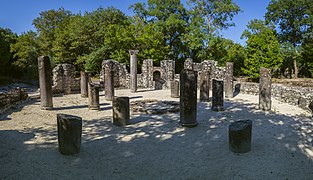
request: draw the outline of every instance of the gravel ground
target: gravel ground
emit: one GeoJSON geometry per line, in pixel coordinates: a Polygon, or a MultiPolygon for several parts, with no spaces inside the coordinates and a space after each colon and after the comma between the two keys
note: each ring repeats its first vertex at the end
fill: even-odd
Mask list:
{"type": "MultiPolygon", "coordinates": [[[[197,118],[198,126],[193,128],[184,128],[179,125],[179,113],[155,114],[141,114],[135,113],[131,115],[131,124],[125,127],[117,127],[112,124],[112,111],[111,102],[104,100],[104,96],[101,92],[100,98],[101,110],[97,111],[88,110],[86,98],[81,98],[79,94],[60,96],[53,98],[54,110],[50,111],[40,110],[40,100],[36,99],[17,106],[6,113],[0,115],[0,179],[146,179],[276,179],[313,179],[313,121],[309,113],[297,107],[273,100],[272,111],[267,113],[257,109],[258,96],[239,94],[234,98],[225,100],[225,111],[221,112],[210,111],[210,103],[199,102],[197,118]],[[79,154],[71,156],[60,155],[58,148],[56,125],[56,113],[63,113],[81,116],[83,120],[83,130],[81,150],[79,154]],[[228,127],[231,122],[247,119],[253,120],[252,149],[249,153],[235,154],[228,150],[228,127]]],[[[142,90],[137,93],[130,93],[130,90],[116,90],[116,96],[129,96],[133,102],[144,99],[152,99],[176,101],[180,99],[170,98],[170,90],[148,91],[142,90]]]]}

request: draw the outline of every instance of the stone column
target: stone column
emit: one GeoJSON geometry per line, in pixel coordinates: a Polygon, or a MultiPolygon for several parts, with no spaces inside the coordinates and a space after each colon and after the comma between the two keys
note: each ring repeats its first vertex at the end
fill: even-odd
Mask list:
{"type": "Polygon", "coordinates": [[[245,153],[250,151],[251,149],[251,141],[252,125],[252,121],[250,120],[240,120],[242,121],[237,121],[235,122],[230,124],[229,129],[229,147],[232,152],[239,153],[245,153]]]}
{"type": "Polygon", "coordinates": [[[82,119],[81,117],[64,114],[57,114],[57,126],[58,136],[59,150],[61,154],[66,155],[71,155],[79,153],[81,144],[82,126],[82,119]]]}
{"type": "Polygon", "coordinates": [[[80,72],[81,76],[81,82],[80,86],[81,90],[81,97],[86,98],[88,97],[88,86],[89,78],[88,73],[84,72],[86,71],[82,71],[80,72]]]}
{"type": "Polygon", "coordinates": [[[225,81],[225,97],[228,98],[233,98],[233,62],[227,62],[226,64],[225,81]]]}
{"type": "Polygon", "coordinates": [[[89,103],[88,105],[89,109],[94,110],[100,110],[99,97],[99,86],[95,84],[88,83],[88,97],[89,103]]]}
{"type": "Polygon", "coordinates": [[[40,91],[41,109],[48,110],[53,108],[52,93],[52,74],[50,60],[48,56],[40,56],[38,59],[39,80],[40,91]]]}
{"type": "Polygon", "coordinates": [[[261,67],[260,72],[259,92],[259,108],[266,111],[271,110],[271,69],[261,67]]]}
{"type": "Polygon", "coordinates": [[[175,98],[179,98],[179,81],[175,80],[173,82],[172,80],[170,85],[171,91],[171,97],[175,98]]]}
{"type": "Polygon", "coordinates": [[[219,80],[213,79],[212,84],[212,108],[210,108],[214,111],[223,111],[224,109],[224,94],[223,85],[224,85],[222,80],[219,80]]]}
{"type": "Polygon", "coordinates": [[[105,65],[105,78],[104,80],[105,84],[104,89],[105,87],[105,99],[109,101],[112,101],[114,96],[114,76],[113,65],[114,65],[113,61],[108,61],[105,65]]]}
{"type": "Polygon", "coordinates": [[[130,116],[130,112],[129,97],[114,97],[113,100],[113,124],[119,126],[124,126],[129,124],[130,116]]]}
{"type": "Polygon", "coordinates": [[[137,58],[138,50],[129,50],[130,56],[130,69],[131,83],[130,81],[131,92],[133,93],[137,92],[137,58]]]}
{"type": "Polygon", "coordinates": [[[211,72],[207,70],[202,70],[200,74],[200,101],[207,102],[209,101],[210,82],[210,74],[211,72]]]}
{"type": "Polygon", "coordinates": [[[197,76],[197,72],[192,70],[186,69],[185,69],[181,71],[180,76],[180,124],[183,126],[189,127],[193,127],[197,125],[197,76]]]}

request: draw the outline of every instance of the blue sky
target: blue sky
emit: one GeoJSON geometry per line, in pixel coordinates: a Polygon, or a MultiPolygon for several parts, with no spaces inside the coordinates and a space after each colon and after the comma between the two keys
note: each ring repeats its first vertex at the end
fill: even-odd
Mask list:
{"type": "MultiPolygon", "coordinates": [[[[63,7],[67,10],[69,10],[74,13],[84,12],[88,11],[89,12],[94,10],[100,7],[107,7],[112,6],[118,8],[126,14],[130,15],[133,13],[127,8],[132,4],[139,2],[147,2],[147,0],[6,0],[3,2],[1,2],[0,13],[0,27],[5,28],[10,28],[14,33],[20,34],[29,30],[34,30],[32,23],[33,19],[37,18],[40,12],[45,11],[51,9],[58,9],[59,7],[63,7]]],[[[239,43],[244,43],[244,41],[240,39],[241,34],[246,27],[247,23],[254,18],[263,19],[265,14],[267,5],[269,4],[270,0],[234,0],[241,8],[243,11],[233,18],[234,23],[235,21],[236,27],[232,27],[227,30],[222,32],[223,36],[227,38],[231,39],[239,43]]]]}

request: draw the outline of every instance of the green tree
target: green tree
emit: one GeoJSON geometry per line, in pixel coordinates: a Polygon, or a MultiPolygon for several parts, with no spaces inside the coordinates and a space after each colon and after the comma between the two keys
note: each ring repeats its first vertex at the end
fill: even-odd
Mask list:
{"type": "Polygon", "coordinates": [[[214,49],[215,47],[210,47],[211,44],[213,46],[221,39],[218,37],[220,30],[226,29],[230,27],[235,25],[232,21],[233,17],[240,12],[240,7],[235,3],[231,0],[223,0],[219,1],[211,0],[189,0],[188,2],[192,8],[188,11],[189,13],[189,21],[186,32],[183,40],[185,41],[190,52],[190,56],[197,61],[205,59],[213,55],[207,49],[214,49]]]}
{"type": "Polygon", "coordinates": [[[16,43],[12,44],[11,45],[11,52],[15,54],[14,55],[13,57],[17,60],[12,64],[18,69],[27,77],[25,78],[30,78],[35,79],[38,75],[37,70],[38,66],[37,63],[37,59],[39,55],[38,53],[39,49],[38,38],[37,34],[33,31],[29,31],[25,33],[24,33],[19,36],[18,37],[16,43]]]}
{"type": "Polygon", "coordinates": [[[313,78],[313,37],[311,36],[307,38],[306,38],[302,44],[302,48],[300,62],[299,61],[300,67],[300,72],[302,76],[309,77],[313,78]]]}
{"type": "Polygon", "coordinates": [[[16,42],[17,37],[18,36],[9,29],[4,28],[0,28],[0,69],[0,75],[8,76],[11,75],[15,75],[13,74],[12,73],[12,68],[11,64],[14,62],[13,53],[10,52],[10,45],[16,42]]]}
{"type": "Polygon", "coordinates": [[[273,26],[266,25],[264,21],[255,19],[249,22],[247,26],[248,29],[243,32],[242,38],[247,38],[246,44],[247,42],[246,51],[247,57],[244,61],[244,65],[243,72],[252,78],[259,78],[259,71],[260,67],[271,68],[277,71],[280,67],[282,63],[282,58],[280,52],[280,45],[275,34],[273,26]]]}
{"type": "Polygon", "coordinates": [[[39,17],[33,20],[33,24],[39,34],[39,39],[41,51],[40,50],[41,55],[47,55],[51,57],[52,58],[54,57],[52,52],[53,44],[55,37],[56,29],[61,26],[65,26],[66,25],[65,21],[70,17],[73,16],[71,12],[64,9],[65,8],[60,8],[57,10],[53,10],[44,11],[39,14],[39,17]]]}
{"type": "Polygon", "coordinates": [[[265,17],[268,22],[272,22],[280,28],[278,32],[279,36],[278,37],[281,42],[291,43],[293,47],[292,49],[294,50],[293,54],[294,78],[298,78],[298,70],[297,59],[300,53],[296,51],[298,46],[301,46],[305,35],[310,25],[310,20],[312,16],[312,4],[311,0],[271,0],[270,4],[268,5],[267,10],[265,17]]]}
{"type": "MultiPolygon", "coordinates": [[[[167,51],[165,55],[162,59],[171,59],[175,60],[183,55],[183,51],[185,48],[182,41],[181,42],[182,35],[185,31],[188,15],[187,17],[187,12],[180,0],[149,0],[147,5],[142,3],[137,3],[131,6],[131,7],[135,13],[136,18],[142,20],[144,24],[154,24],[147,28],[146,31],[150,28],[155,29],[158,33],[162,33],[161,37],[163,38],[159,47],[164,47],[167,51]]],[[[136,22],[143,23],[138,21],[136,22]]]]}

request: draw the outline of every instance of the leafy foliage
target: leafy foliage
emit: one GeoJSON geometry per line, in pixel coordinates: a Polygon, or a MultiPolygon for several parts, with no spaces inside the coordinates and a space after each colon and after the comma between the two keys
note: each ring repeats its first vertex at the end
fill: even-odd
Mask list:
{"type": "Polygon", "coordinates": [[[272,26],[267,26],[264,21],[255,19],[250,21],[246,28],[249,28],[243,32],[242,37],[247,38],[247,44],[246,51],[247,57],[244,61],[244,65],[243,72],[252,78],[259,78],[259,71],[260,67],[271,68],[277,71],[282,63],[282,58],[280,52],[280,45],[275,34],[274,30],[272,26]]]}

